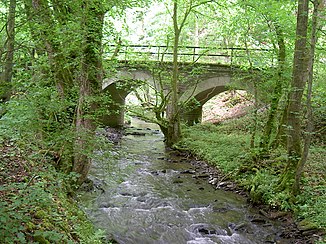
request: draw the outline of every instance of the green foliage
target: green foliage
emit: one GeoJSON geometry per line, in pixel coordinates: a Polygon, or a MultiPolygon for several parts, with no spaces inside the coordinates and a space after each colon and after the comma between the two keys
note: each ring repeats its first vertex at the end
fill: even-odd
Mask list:
{"type": "MultiPolygon", "coordinates": [[[[91,243],[102,243],[100,241],[103,236],[95,233],[94,229],[84,214],[72,200],[67,198],[65,186],[67,176],[64,174],[58,174],[48,163],[44,164],[30,161],[30,166],[29,171],[23,179],[19,182],[9,182],[0,188],[0,192],[2,197],[0,203],[0,239],[5,243],[30,243],[31,240],[42,243],[74,243],[78,241],[89,244],[88,240],[95,240],[91,243]]],[[[13,154],[12,159],[18,156],[13,154]]],[[[7,170],[12,166],[7,165],[7,170]]]]}
{"type": "Polygon", "coordinates": [[[249,138],[246,134],[238,133],[237,135],[233,134],[226,133],[222,130],[226,129],[222,126],[218,126],[207,124],[208,125],[198,125],[190,127],[184,130],[184,138],[179,145],[179,146],[190,149],[197,155],[220,168],[223,172],[227,173],[234,172],[238,169],[241,157],[244,155],[247,149],[246,146],[248,143],[249,138]]]}
{"type": "Polygon", "coordinates": [[[40,84],[29,88],[29,92],[13,98],[5,105],[8,112],[0,119],[0,138],[3,140],[9,140],[13,141],[22,147],[26,147],[44,155],[44,157],[54,157],[63,164],[62,167],[68,169],[71,158],[72,150],[72,145],[75,136],[74,131],[74,127],[72,123],[74,116],[74,104],[68,100],[62,100],[57,92],[54,88],[43,86],[40,84]]]}
{"type": "Polygon", "coordinates": [[[325,206],[326,200],[326,187],[324,186],[320,186],[319,189],[316,187],[311,187],[307,186],[306,185],[304,194],[299,197],[298,198],[299,202],[303,203],[301,204],[296,207],[296,212],[300,218],[303,218],[309,220],[317,225],[318,228],[326,228],[326,222],[325,224],[326,214],[325,206]]]}
{"type": "Polygon", "coordinates": [[[314,81],[313,88],[312,104],[313,108],[313,121],[315,126],[315,130],[314,131],[316,136],[313,138],[321,141],[325,141],[326,137],[326,115],[325,117],[326,111],[326,90],[325,85],[326,73],[326,69],[323,67],[319,69],[319,73],[316,76],[316,80],[314,81]]]}
{"type": "MultiPolygon", "coordinates": [[[[29,243],[33,241],[43,243],[102,243],[103,233],[95,230],[84,214],[71,199],[67,196],[67,192],[73,192],[77,189],[75,184],[77,177],[75,173],[70,173],[73,148],[75,137],[75,128],[73,122],[75,114],[75,105],[73,100],[62,99],[55,88],[43,82],[36,84],[29,84],[28,90],[17,93],[5,106],[7,112],[0,120],[0,133],[2,156],[0,166],[1,170],[0,181],[3,185],[0,190],[0,239],[7,243],[29,243]],[[57,171],[54,166],[62,171],[57,171]]],[[[89,142],[89,150],[81,152],[93,156],[95,145],[104,151],[108,151],[108,143],[93,137],[89,142]]],[[[23,90],[23,86],[19,87],[23,90]]]]}
{"type": "Polygon", "coordinates": [[[32,240],[42,243],[73,243],[77,240],[85,240],[93,238],[94,232],[91,225],[87,220],[84,214],[78,208],[74,202],[68,200],[60,182],[65,180],[64,176],[58,176],[54,169],[47,167],[46,171],[42,171],[35,175],[28,181],[15,184],[10,184],[1,188],[2,197],[0,213],[0,238],[6,243],[11,243],[15,242],[24,243],[28,243],[32,240]]]}
{"type": "Polygon", "coordinates": [[[260,169],[262,170],[254,169],[251,173],[247,173],[240,175],[239,180],[238,178],[239,185],[244,187],[249,193],[250,199],[253,203],[264,203],[269,205],[275,208],[279,208],[283,210],[290,210],[294,207],[291,203],[291,193],[285,191],[279,192],[277,189],[278,183],[278,179],[277,175],[273,174],[273,169],[268,168],[266,169],[260,169]]]}
{"type": "Polygon", "coordinates": [[[325,162],[326,162],[325,147],[324,145],[319,146],[315,145],[310,150],[310,155],[304,175],[302,194],[297,197],[297,205],[295,211],[299,218],[304,218],[311,221],[321,228],[326,228],[326,187],[326,181],[325,177],[326,173],[325,162]]]}

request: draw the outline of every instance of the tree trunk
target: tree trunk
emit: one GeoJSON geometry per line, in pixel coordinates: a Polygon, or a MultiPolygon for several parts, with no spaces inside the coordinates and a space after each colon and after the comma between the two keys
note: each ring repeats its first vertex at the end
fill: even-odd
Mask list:
{"type": "Polygon", "coordinates": [[[301,103],[306,80],[307,79],[308,57],[306,44],[307,40],[308,18],[308,0],[298,0],[298,7],[297,18],[296,37],[295,48],[292,79],[291,84],[291,89],[289,97],[288,115],[287,120],[288,129],[287,146],[288,160],[287,165],[281,177],[280,187],[284,189],[289,186],[293,186],[296,169],[302,153],[301,140],[301,103]]]}
{"type": "Polygon", "coordinates": [[[286,56],[286,50],[285,46],[284,37],[280,27],[276,26],[275,28],[277,37],[278,47],[278,67],[277,80],[275,85],[270,108],[268,117],[264,130],[260,145],[263,154],[267,153],[269,147],[274,126],[275,122],[275,118],[279,104],[279,101],[282,94],[282,85],[284,81],[284,75],[286,56]]]}
{"type": "MultiPolygon", "coordinates": [[[[38,55],[42,55],[46,53],[48,58],[50,67],[50,71],[47,75],[53,78],[58,92],[63,99],[66,97],[67,93],[68,87],[71,88],[73,85],[73,75],[72,75],[74,71],[70,70],[68,58],[63,56],[63,51],[60,43],[56,40],[60,40],[60,34],[55,31],[56,24],[56,20],[53,19],[53,16],[59,15],[55,11],[50,8],[47,0],[41,0],[37,1],[33,0],[24,0],[25,5],[25,9],[27,17],[30,20],[29,23],[31,34],[36,47],[36,52],[38,55]]],[[[60,22],[60,25],[65,25],[65,22],[60,22]]],[[[69,18],[66,15],[65,18],[69,18]]]]}
{"type": "Polygon", "coordinates": [[[293,194],[296,195],[300,193],[300,183],[304,167],[306,163],[308,156],[311,140],[313,128],[313,124],[312,119],[313,121],[311,101],[312,95],[313,71],[314,60],[316,43],[317,43],[317,30],[319,27],[319,20],[318,22],[319,14],[319,10],[324,8],[324,2],[319,0],[314,0],[314,9],[312,19],[312,25],[310,45],[310,54],[308,66],[309,73],[308,76],[308,80],[307,99],[306,104],[307,108],[306,117],[307,122],[305,134],[304,139],[304,146],[302,155],[296,167],[295,180],[293,187],[293,194]]]}
{"type": "Polygon", "coordinates": [[[6,102],[6,101],[10,100],[11,95],[12,91],[12,77],[13,63],[14,55],[15,33],[15,26],[16,4],[16,0],[10,0],[8,16],[7,21],[7,50],[6,54],[5,61],[4,71],[1,78],[0,89],[0,93],[1,97],[0,98],[2,102],[6,102]]]}
{"type": "Polygon", "coordinates": [[[180,140],[181,134],[180,121],[180,117],[178,105],[178,81],[179,77],[178,62],[178,50],[180,34],[182,27],[178,28],[177,10],[178,6],[177,1],[174,1],[173,25],[174,27],[174,36],[173,59],[173,72],[171,82],[171,94],[170,103],[168,104],[167,113],[169,124],[168,123],[166,142],[166,146],[170,147],[174,144],[180,140]]]}
{"type": "Polygon", "coordinates": [[[281,145],[284,147],[286,147],[286,143],[287,139],[286,132],[285,130],[287,121],[288,102],[289,98],[287,93],[286,96],[285,101],[283,101],[284,105],[279,109],[280,111],[279,119],[276,136],[271,144],[271,148],[275,148],[274,149],[281,145]]]}
{"type": "MultiPolygon", "coordinates": [[[[255,148],[255,143],[257,131],[258,117],[258,89],[257,85],[258,76],[256,80],[256,78],[253,79],[254,97],[254,110],[252,115],[253,117],[253,126],[251,130],[250,148],[253,149],[255,148]]],[[[249,73],[250,73],[253,78],[255,75],[253,71],[253,66],[251,57],[249,49],[248,44],[247,38],[245,38],[244,43],[246,51],[247,59],[249,63],[249,73]]],[[[249,33],[250,27],[248,22],[248,30],[247,28],[248,35],[249,37],[249,33]]]]}
{"type": "Polygon", "coordinates": [[[102,41],[102,34],[104,14],[102,3],[100,0],[88,0],[84,6],[85,10],[84,18],[81,25],[84,30],[83,57],[81,61],[81,70],[79,80],[79,98],[77,110],[76,127],[76,131],[75,154],[74,158],[73,171],[79,174],[78,184],[82,183],[86,179],[91,163],[91,159],[89,155],[92,149],[90,139],[93,139],[96,126],[95,121],[96,120],[95,116],[97,105],[94,100],[95,96],[99,94],[101,88],[102,76],[102,63],[101,59],[102,41]]]}

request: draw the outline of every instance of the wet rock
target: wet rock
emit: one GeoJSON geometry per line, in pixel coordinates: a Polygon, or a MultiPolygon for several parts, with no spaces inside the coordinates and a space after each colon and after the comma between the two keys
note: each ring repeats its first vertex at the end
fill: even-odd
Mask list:
{"type": "Polygon", "coordinates": [[[135,162],[134,165],[140,165],[144,164],[144,162],[135,162]]]}
{"type": "Polygon", "coordinates": [[[106,239],[107,242],[105,243],[119,244],[119,242],[118,241],[114,239],[112,235],[109,236],[111,237],[106,238],[107,240],[106,239]]]}
{"type": "Polygon", "coordinates": [[[197,172],[195,170],[187,169],[188,170],[181,171],[180,174],[194,174],[197,172]]]}
{"type": "Polygon", "coordinates": [[[158,171],[153,171],[149,172],[153,175],[157,175],[155,176],[159,175],[158,171]]]}
{"type": "Polygon", "coordinates": [[[212,233],[212,234],[216,234],[216,231],[214,230],[209,230],[205,228],[202,228],[198,229],[198,232],[203,235],[208,235],[212,233]]]}
{"type": "Polygon", "coordinates": [[[115,144],[116,144],[121,140],[123,133],[124,132],[120,129],[118,129],[107,127],[102,131],[97,133],[103,135],[110,141],[115,144]]]}
{"type": "Polygon", "coordinates": [[[251,222],[254,223],[266,223],[266,220],[263,218],[259,216],[252,216],[251,222]]]}
{"type": "Polygon", "coordinates": [[[142,202],[146,202],[146,199],[148,198],[141,196],[143,197],[139,197],[138,196],[137,201],[142,202]]]}
{"type": "Polygon", "coordinates": [[[211,178],[208,182],[210,183],[208,184],[216,185],[218,182],[218,178],[211,178]]]}
{"type": "Polygon", "coordinates": [[[201,173],[197,175],[196,174],[196,178],[209,178],[209,174],[205,173],[201,173]]]}
{"type": "Polygon", "coordinates": [[[129,135],[140,136],[144,136],[147,134],[145,132],[139,131],[129,131],[125,133],[125,135],[129,135]]]}
{"type": "Polygon", "coordinates": [[[212,227],[206,226],[208,227],[202,227],[198,228],[198,232],[202,235],[213,235],[226,234],[222,231],[217,230],[212,227]]]}
{"type": "Polygon", "coordinates": [[[216,188],[219,189],[230,190],[234,190],[236,187],[234,183],[230,182],[221,182],[217,184],[216,188]]]}
{"type": "Polygon", "coordinates": [[[79,188],[79,190],[88,192],[93,191],[101,191],[99,192],[103,193],[105,192],[104,187],[105,189],[106,184],[104,180],[96,179],[98,178],[91,179],[87,178],[79,188]]]}
{"type": "Polygon", "coordinates": [[[268,213],[262,209],[260,209],[259,212],[261,214],[269,219],[273,220],[276,219],[287,216],[289,214],[286,212],[282,211],[270,212],[268,213]]]}
{"type": "Polygon", "coordinates": [[[273,235],[268,235],[265,239],[265,243],[276,243],[275,240],[275,236],[273,235]]]}
{"type": "Polygon", "coordinates": [[[307,230],[302,232],[301,234],[304,236],[311,236],[318,232],[318,230],[316,229],[310,229],[312,230],[307,230]]]}
{"type": "Polygon", "coordinates": [[[213,206],[212,210],[214,211],[212,212],[216,212],[223,213],[228,211],[228,209],[224,207],[221,207],[213,206]]]}
{"type": "Polygon", "coordinates": [[[121,192],[120,195],[125,196],[130,196],[134,197],[135,195],[135,194],[127,192],[121,192]]]}
{"type": "Polygon", "coordinates": [[[221,188],[226,186],[229,182],[219,182],[221,183],[217,184],[217,187],[221,188]]]}
{"type": "Polygon", "coordinates": [[[228,223],[228,228],[232,230],[234,230],[234,229],[236,225],[237,224],[232,223],[228,223]]]}
{"type": "Polygon", "coordinates": [[[242,231],[246,229],[247,226],[246,223],[241,223],[237,225],[234,227],[235,232],[236,231],[241,231],[242,229],[242,231]]]}
{"type": "Polygon", "coordinates": [[[270,227],[274,226],[270,223],[265,223],[267,224],[263,224],[262,226],[266,227],[270,227]]]}
{"type": "Polygon", "coordinates": [[[114,207],[114,205],[110,203],[106,202],[103,202],[99,204],[99,208],[110,208],[114,207]]]}

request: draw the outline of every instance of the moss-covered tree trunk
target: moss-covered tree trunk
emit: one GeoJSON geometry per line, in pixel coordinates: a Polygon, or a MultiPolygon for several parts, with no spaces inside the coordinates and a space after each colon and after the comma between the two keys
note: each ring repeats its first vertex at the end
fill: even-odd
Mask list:
{"type": "Polygon", "coordinates": [[[299,0],[298,3],[296,37],[294,59],[290,94],[289,95],[289,100],[287,122],[288,130],[287,145],[288,161],[285,169],[281,177],[280,187],[283,189],[288,187],[292,188],[294,182],[296,169],[300,160],[302,151],[301,140],[301,113],[302,108],[301,104],[303,93],[307,79],[308,62],[307,43],[308,17],[308,0],[299,0]]]}
{"type": "MultiPolygon", "coordinates": [[[[50,68],[50,71],[46,75],[52,78],[57,89],[62,99],[67,98],[69,91],[73,86],[73,77],[75,72],[72,63],[76,61],[69,58],[67,54],[68,47],[61,44],[65,42],[64,36],[59,30],[64,27],[69,31],[68,23],[77,16],[77,12],[73,10],[77,7],[72,3],[66,3],[64,8],[71,9],[71,12],[63,12],[57,7],[58,3],[53,3],[52,7],[48,1],[49,0],[41,0],[37,1],[31,0],[24,0],[25,9],[31,34],[35,47],[35,51],[38,56],[47,55],[50,68]]],[[[73,30],[76,32],[74,37],[78,40],[79,32],[78,30],[73,30]]],[[[72,45],[69,42],[69,49],[72,50],[72,46],[77,47],[76,45],[72,45]]],[[[77,54],[79,50],[75,50],[75,54],[77,54]]]]}
{"type": "Polygon", "coordinates": [[[82,55],[80,69],[80,75],[78,79],[79,91],[79,97],[77,109],[76,126],[76,130],[75,153],[74,158],[73,171],[79,174],[79,178],[78,182],[81,183],[86,179],[91,163],[90,154],[92,149],[90,141],[93,139],[96,126],[96,119],[95,115],[97,107],[96,103],[93,99],[100,93],[102,78],[102,63],[101,59],[102,41],[102,36],[104,12],[101,0],[88,0],[84,2],[84,18],[82,19],[81,28],[84,32],[84,39],[82,45],[82,55]]]}
{"type": "Polygon", "coordinates": [[[310,47],[308,67],[308,85],[306,103],[307,107],[306,118],[307,122],[305,134],[304,139],[304,145],[302,154],[301,158],[298,163],[296,169],[295,177],[295,181],[293,185],[293,194],[296,195],[300,193],[300,183],[304,167],[306,163],[308,156],[311,140],[313,128],[313,124],[312,119],[313,121],[311,101],[312,97],[313,72],[315,51],[317,40],[317,31],[321,25],[319,20],[321,16],[319,14],[325,7],[325,1],[318,0],[314,0],[314,9],[312,18],[311,31],[310,47]]]}
{"type": "Polygon", "coordinates": [[[167,108],[168,124],[166,136],[166,145],[169,147],[179,141],[181,136],[180,121],[180,117],[178,105],[178,88],[179,80],[178,82],[179,77],[178,62],[178,50],[180,34],[182,26],[179,29],[178,22],[177,14],[178,4],[175,0],[173,10],[174,10],[173,15],[174,38],[173,57],[173,72],[171,82],[171,96],[170,101],[167,108]]]}
{"type": "Polygon", "coordinates": [[[284,76],[286,56],[286,49],[283,32],[280,27],[276,25],[275,30],[277,36],[278,52],[278,65],[277,78],[273,93],[269,112],[267,121],[264,128],[263,135],[261,139],[260,146],[264,155],[267,152],[270,144],[272,133],[274,128],[275,120],[280,99],[282,95],[282,91],[284,82],[285,81],[284,76]]]}
{"type": "Polygon", "coordinates": [[[8,13],[6,30],[7,34],[6,52],[4,70],[0,77],[0,96],[1,101],[5,102],[9,100],[11,95],[12,85],[11,83],[12,79],[13,62],[14,56],[15,34],[15,26],[16,4],[16,0],[10,0],[8,13]]]}

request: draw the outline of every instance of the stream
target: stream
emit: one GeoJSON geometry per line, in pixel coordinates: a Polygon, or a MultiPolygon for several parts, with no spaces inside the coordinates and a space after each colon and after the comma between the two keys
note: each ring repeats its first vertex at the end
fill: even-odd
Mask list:
{"type": "Polygon", "coordinates": [[[95,190],[81,193],[79,197],[80,204],[97,228],[105,230],[108,238],[122,244],[190,244],[237,243],[241,244],[258,243],[290,243],[280,237],[281,229],[280,224],[267,219],[258,214],[258,210],[250,207],[243,196],[232,192],[217,189],[208,183],[207,175],[200,175],[200,170],[196,164],[190,164],[188,158],[165,150],[163,136],[154,125],[133,120],[133,129],[127,129],[124,135],[118,144],[114,146],[109,162],[94,162],[91,168],[89,177],[95,184],[95,190]]]}

